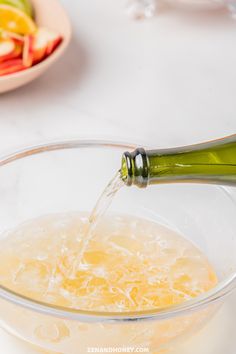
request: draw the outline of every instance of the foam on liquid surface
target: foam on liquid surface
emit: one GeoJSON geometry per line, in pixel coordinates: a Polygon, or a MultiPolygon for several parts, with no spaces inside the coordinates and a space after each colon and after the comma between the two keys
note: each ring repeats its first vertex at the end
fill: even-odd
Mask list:
{"type": "Polygon", "coordinates": [[[74,265],[83,245],[82,240],[88,229],[88,215],[80,213],[70,213],[45,216],[31,221],[8,233],[5,239],[0,242],[0,257],[2,266],[0,270],[0,284],[28,297],[48,303],[77,309],[118,312],[139,310],[156,309],[180,303],[207,291],[216,285],[217,278],[206,257],[192,244],[173,231],[155,223],[144,219],[133,217],[116,215],[104,217],[98,224],[78,266],[74,270],[74,265]]]}

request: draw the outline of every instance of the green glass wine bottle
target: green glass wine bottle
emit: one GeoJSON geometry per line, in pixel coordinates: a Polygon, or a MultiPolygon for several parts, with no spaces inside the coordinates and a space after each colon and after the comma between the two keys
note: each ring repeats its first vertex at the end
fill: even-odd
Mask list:
{"type": "Polygon", "coordinates": [[[121,177],[127,186],[135,185],[141,188],[145,188],[149,185],[163,183],[193,182],[194,183],[209,183],[225,185],[236,185],[236,134],[228,137],[221,139],[199,144],[178,148],[151,150],[147,150],[139,148],[132,152],[125,152],[122,158],[121,177]]]}

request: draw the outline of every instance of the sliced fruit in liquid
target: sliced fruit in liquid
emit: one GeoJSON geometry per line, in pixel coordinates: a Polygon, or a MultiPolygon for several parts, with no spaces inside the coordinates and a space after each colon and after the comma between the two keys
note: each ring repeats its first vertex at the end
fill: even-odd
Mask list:
{"type": "Polygon", "coordinates": [[[207,291],[215,286],[218,281],[215,273],[204,254],[190,242],[175,232],[163,226],[148,220],[131,216],[115,215],[104,217],[97,226],[92,239],[89,243],[84,253],[80,264],[71,277],[72,267],[81,250],[82,240],[88,228],[88,215],[81,213],[68,213],[45,216],[28,222],[18,228],[7,233],[5,238],[0,242],[0,259],[1,263],[0,276],[0,284],[28,297],[45,302],[76,309],[119,312],[134,311],[162,308],[180,303],[207,291]]]}

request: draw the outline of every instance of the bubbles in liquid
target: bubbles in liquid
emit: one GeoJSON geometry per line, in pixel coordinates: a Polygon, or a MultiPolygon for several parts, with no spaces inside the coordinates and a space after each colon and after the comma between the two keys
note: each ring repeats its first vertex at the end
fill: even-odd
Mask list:
{"type": "Polygon", "coordinates": [[[88,215],[81,213],[69,213],[42,217],[31,221],[8,233],[5,239],[1,241],[0,256],[2,266],[0,270],[0,284],[30,298],[53,304],[77,309],[120,312],[125,311],[156,309],[180,303],[196,296],[214,287],[217,282],[217,278],[207,259],[196,247],[179,235],[165,227],[144,219],[128,216],[116,215],[103,217],[97,225],[92,237],[85,250],[75,273],[72,272],[88,228],[88,215]]]}

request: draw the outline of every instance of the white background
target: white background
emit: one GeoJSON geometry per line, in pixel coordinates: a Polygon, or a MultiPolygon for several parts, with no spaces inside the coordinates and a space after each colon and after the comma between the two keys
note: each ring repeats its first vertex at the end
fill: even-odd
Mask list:
{"type": "MultiPolygon", "coordinates": [[[[124,15],[125,0],[120,1],[102,0],[62,0],[72,20],[74,36],[68,52],[49,72],[33,83],[16,91],[0,96],[0,153],[3,154],[23,146],[42,142],[46,139],[54,139],[82,137],[113,138],[143,143],[161,147],[187,144],[235,133],[236,129],[236,23],[230,18],[225,10],[215,11],[195,12],[185,9],[176,10],[165,6],[157,18],[144,22],[133,22],[124,15]]],[[[230,340],[233,326],[228,315],[233,310],[233,298],[230,309],[224,311],[213,325],[211,341],[199,352],[209,354],[220,354],[224,351],[228,354],[234,354],[236,349],[236,340],[230,340]],[[217,322],[224,326],[223,322],[228,324],[226,336],[216,332],[217,322]]],[[[1,341],[1,351],[5,354],[28,354],[27,349],[2,334],[1,341]]],[[[202,334],[208,340],[207,330],[202,334]]]]}

